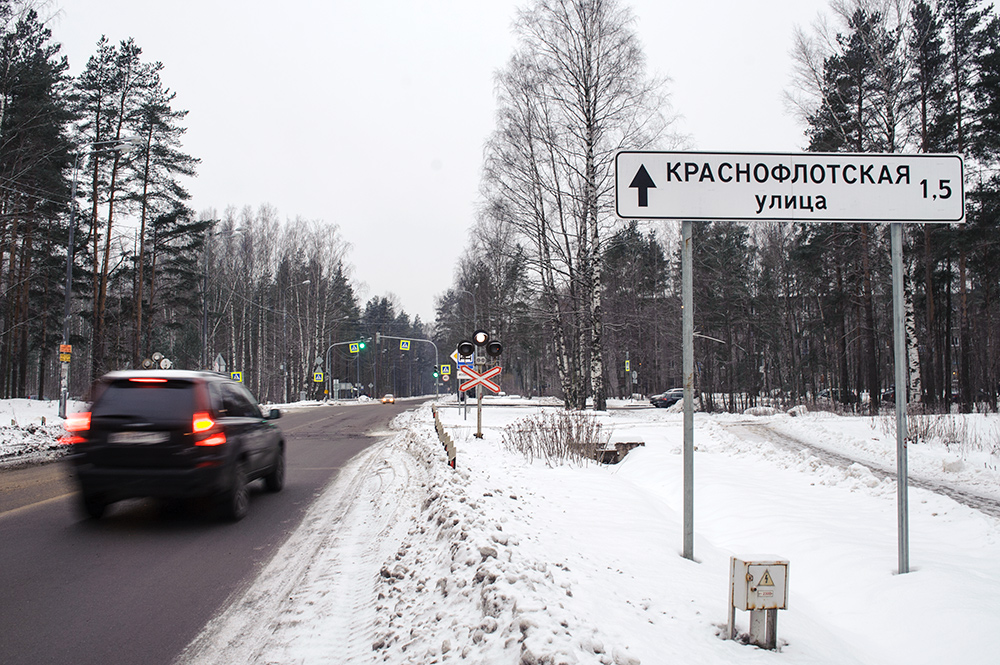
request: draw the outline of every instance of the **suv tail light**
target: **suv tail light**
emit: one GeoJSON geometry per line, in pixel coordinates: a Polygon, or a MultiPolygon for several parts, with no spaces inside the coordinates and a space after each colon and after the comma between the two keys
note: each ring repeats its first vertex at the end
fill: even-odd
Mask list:
{"type": "Polygon", "coordinates": [[[196,446],[214,446],[221,445],[226,443],[226,437],[224,432],[220,432],[213,434],[203,440],[194,442],[196,446]]]}
{"type": "Polygon", "coordinates": [[[87,439],[82,434],[89,431],[91,422],[91,412],[80,412],[76,413],[68,414],[63,426],[67,433],[67,435],[60,438],[59,442],[65,445],[70,445],[83,442],[87,439]]]}
{"type": "MultiPolygon", "coordinates": [[[[215,427],[216,423],[207,412],[199,412],[194,414],[192,424],[192,430],[195,435],[207,433],[215,427]]],[[[206,438],[200,440],[196,439],[193,445],[200,446],[216,446],[226,443],[226,437],[224,432],[220,431],[209,434],[206,438]]]]}
{"type": "Polygon", "coordinates": [[[205,412],[194,413],[192,424],[192,430],[195,434],[207,431],[214,427],[215,423],[211,418],[209,413],[205,412]]]}

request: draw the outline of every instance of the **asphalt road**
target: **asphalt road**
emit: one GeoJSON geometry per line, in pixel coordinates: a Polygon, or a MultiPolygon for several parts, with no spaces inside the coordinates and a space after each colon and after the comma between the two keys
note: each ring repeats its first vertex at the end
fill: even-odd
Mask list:
{"type": "Polygon", "coordinates": [[[248,587],[257,573],[300,522],[308,508],[349,459],[384,435],[392,417],[416,404],[408,401],[393,405],[325,406],[287,413],[277,422],[287,441],[287,475],[284,490],[275,494],[264,492],[261,481],[254,482],[248,517],[230,525],[191,507],[179,508],[149,500],[132,500],[113,505],[102,521],[83,519],[66,465],[58,463],[0,472],[0,663],[7,665],[169,664],[231,596],[248,587]]]}

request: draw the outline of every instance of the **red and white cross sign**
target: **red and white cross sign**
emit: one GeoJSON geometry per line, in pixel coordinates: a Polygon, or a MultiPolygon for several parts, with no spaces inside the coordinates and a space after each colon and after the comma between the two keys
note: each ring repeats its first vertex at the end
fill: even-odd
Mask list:
{"type": "Polygon", "coordinates": [[[478,385],[482,385],[494,392],[500,392],[500,388],[498,384],[489,379],[500,374],[502,369],[499,365],[480,374],[470,367],[464,365],[459,367],[459,374],[462,379],[469,379],[458,387],[464,392],[478,385]]]}

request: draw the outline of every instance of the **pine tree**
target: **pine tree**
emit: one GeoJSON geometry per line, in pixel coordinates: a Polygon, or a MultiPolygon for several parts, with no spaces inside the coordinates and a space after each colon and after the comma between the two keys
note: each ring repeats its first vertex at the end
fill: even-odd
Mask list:
{"type": "MultiPolygon", "coordinates": [[[[138,363],[143,355],[142,345],[144,314],[144,293],[153,289],[152,284],[147,285],[146,264],[147,218],[151,215],[173,215],[191,198],[179,180],[180,176],[193,177],[198,160],[181,151],[181,138],[186,130],[179,124],[187,116],[187,111],[175,111],[170,106],[176,94],[164,88],[160,76],[162,64],[158,62],[149,67],[148,81],[141,91],[141,99],[133,117],[133,129],[144,145],[135,159],[137,166],[131,183],[140,211],[140,220],[136,261],[137,273],[135,280],[133,362],[138,363]]],[[[154,277],[150,275],[148,279],[151,283],[154,277]]]]}
{"type": "Polygon", "coordinates": [[[69,190],[66,168],[70,160],[66,130],[71,117],[66,105],[66,58],[59,56],[59,46],[51,43],[51,34],[32,9],[15,17],[6,3],[0,6],[0,20],[4,21],[0,38],[0,208],[0,318],[0,396],[26,397],[29,383],[28,358],[37,353],[40,392],[45,392],[46,367],[54,361],[59,325],[54,315],[61,300],[65,262],[55,259],[64,255],[67,238],[62,222],[69,190]]]}

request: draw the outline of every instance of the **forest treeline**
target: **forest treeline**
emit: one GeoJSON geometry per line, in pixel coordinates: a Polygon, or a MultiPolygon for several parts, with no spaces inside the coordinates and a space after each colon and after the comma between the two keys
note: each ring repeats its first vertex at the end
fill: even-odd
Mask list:
{"type": "MultiPolygon", "coordinates": [[[[642,224],[614,217],[612,164],[617,150],[681,149],[666,81],[648,74],[634,14],[618,0],[529,0],[515,15],[516,50],[496,75],[496,126],[486,142],[480,206],[451,288],[440,296],[433,326],[411,318],[389,297],[359,302],[345,244],[336,224],[290,217],[266,205],[193,213],[185,185],[200,163],[183,148],[186,116],[162,78],[164,64],[147,61],[135,41],[101,39],[79,76],[69,75],[69,64],[30,2],[0,1],[0,397],[56,396],[64,334],[72,346],[70,395],[84,396],[93,378],[108,370],[137,366],[161,352],[178,368],[212,367],[219,357],[265,400],[324,395],[316,370],[370,393],[433,393],[434,347],[420,342],[403,352],[391,337],[434,340],[442,363],[459,340],[484,327],[502,342],[505,390],[560,396],[569,408],[604,407],[609,396],[662,391],[681,383],[678,230],[672,223],[642,224]],[[358,354],[341,344],[353,339],[372,342],[358,354]]],[[[787,95],[804,128],[802,149],[827,153],[958,153],[965,163],[966,220],[963,224],[905,226],[908,398],[926,409],[996,407],[1000,368],[1000,52],[1000,21],[992,4],[981,0],[833,0],[827,21],[788,36],[797,73],[787,95]]],[[[880,224],[696,223],[694,234],[697,386],[708,408],[740,409],[770,399],[791,403],[826,393],[855,407],[876,409],[892,382],[888,231],[880,224]]]]}
{"type": "MultiPolygon", "coordinates": [[[[614,218],[612,157],[620,149],[677,149],[664,83],[648,76],[632,13],[615,0],[537,0],[516,16],[517,50],[497,77],[497,125],[486,150],[481,211],[458,269],[454,288],[439,300],[438,322],[442,332],[468,321],[477,302],[480,321],[512,341],[503,366],[513,369],[516,391],[562,393],[570,407],[602,406],[608,394],[651,393],[681,385],[678,224],[643,225],[614,218]]],[[[803,149],[823,153],[956,153],[964,157],[967,218],[964,224],[910,224],[905,227],[908,399],[926,409],[996,407],[1000,372],[1000,24],[992,4],[975,0],[833,0],[827,20],[790,36],[796,75],[787,95],[804,126],[803,149]]],[[[827,395],[852,407],[876,410],[893,392],[889,232],[886,224],[797,224],[699,222],[694,225],[696,387],[708,408],[742,409],[768,400],[791,403],[827,395]]]]}
{"type": "Polygon", "coordinates": [[[431,347],[403,355],[386,345],[353,355],[334,342],[386,335],[430,337],[422,324],[384,296],[360,305],[350,280],[345,244],[335,225],[312,220],[282,220],[271,206],[193,213],[184,181],[195,176],[199,160],[183,150],[186,111],[174,107],[175,93],[163,84],[163,63],[147,61],[133,38],[116,43],[102,37],[79,76],[69,75],[69,63],[31,2],[0,0],[0,398],[34,396],[53,399],[60,392],[60,350],[66,340],[71,348],[69,395],[84,398],[93,379],[110,370],[139,367],[161,355],[177,368],[210,368],[220,355],[229,371],[239,371],[262,400],[323,396],[328,383],[313,381],[317,370],[364,389],[414,394],[433,392],[431,347]]]}

